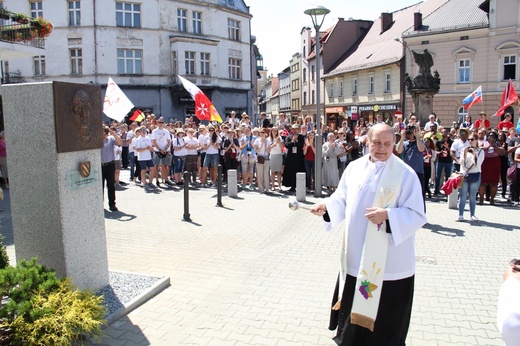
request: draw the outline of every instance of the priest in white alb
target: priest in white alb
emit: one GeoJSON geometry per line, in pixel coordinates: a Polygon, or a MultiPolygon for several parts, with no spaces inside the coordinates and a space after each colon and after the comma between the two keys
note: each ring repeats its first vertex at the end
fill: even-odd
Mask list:
{"type": "Polygon", "coordinates": [[[339,345],[404,345],[410,322],[414,288],[415,262],[415,232],[427,222],[424,211],[421,185],[414,171],[393,154],[395,135],[393,128],[385,124],[377,124],[368,131],[369,154],[350,163],[342,176],[337,190],[323,202],[313,206],[311,212],[316,215],[323,217],[328,230],[345,220],[345,231],[341,250],[340,271],[332,303],[331,319],[329,329],[337,331],[334,341],[339,345]]]}

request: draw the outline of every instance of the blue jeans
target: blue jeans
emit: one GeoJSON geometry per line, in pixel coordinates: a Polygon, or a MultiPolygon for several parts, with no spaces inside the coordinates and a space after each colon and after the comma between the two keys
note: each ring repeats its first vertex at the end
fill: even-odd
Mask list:
{"type": "Polygon", "coordinates": [[[311,181],[314,179],[314,171],[315,161],[305,160],[304,160],[306,176],[306,188],[309,189],[311,188],[311,181]],[[312,176],[312,180],[311,179],[312,176]]]}
{"type": "Polygon", "coordinates": [[[439,193],[441,184],[440,185],[440,180],[443,169],[444,171],[445,177],[445,181],[449,178],[452,172],[452,163],[450,162],[439,162],[438,160],[436,168],[435,184],[434,193],[439,193]]]}
{"type": "Polygon", "coordinates": [[[175,156],[174,154],[173,158],[174,166],[174,173],[183,173],[185,160],[185,156],[175,156]]]}
{"type": "Polygon", "coordinates": [[[480,178],[475,182],[469,183],[465,180],[459,192],[459,200],[458,202],[459,216],[463,216],[464,211],[466,203],[466,200],[469,193],[469,198],[470,216],[475,216],[476,202],[476,197],[480,184],[481,179],[480,178]]]}

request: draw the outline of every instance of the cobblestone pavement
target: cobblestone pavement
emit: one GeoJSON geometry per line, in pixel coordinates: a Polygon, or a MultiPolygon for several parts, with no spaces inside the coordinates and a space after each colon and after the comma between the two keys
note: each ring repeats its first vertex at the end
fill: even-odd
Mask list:
{"type": "MultiPolygon", "coordinates": [[[[109,269],[171,277],[171,286],[106,329],[102,345],[331,345],[333,333],[327,329],[331,297],[337,274],[342,227],[324,233],[320,219],[305,210],[291,211],[287,205],[295,196],[278,193],[263,195],[253,191],[241,191],[238,198],[223,197],[224,207],[216,207],[216,189],[190,190],[190,222],[183,221],[183,191],[177,188],[159,189],[145,189],[132,184],[117,191],[117,205],[120,212],[111,213],[105,208],[109,269]]],[[[503,204],[478,206],[477,212],[480,222],[455,222],[457,211],[448,209],[446,201],[435,199],[427,201],[429,223],[417,232],[417,263],[416,286],[412,319],[406,345],[502,345],[496,326],[496,303],[503,272],[509,259],[520,254],[520,227],[518,208],[503,204]]],[[[8,202],[0,202],[0,218],[3,233],[10,225],[8,202]]],[[[8,253],[13,253],[12,236],[7,235],[8,253]]],[[[127,181],[128,171],[122,171],[122,177],[127,181]]],[[[307,203],[311,204],[317,200],[308,196],[307,203]]]]}

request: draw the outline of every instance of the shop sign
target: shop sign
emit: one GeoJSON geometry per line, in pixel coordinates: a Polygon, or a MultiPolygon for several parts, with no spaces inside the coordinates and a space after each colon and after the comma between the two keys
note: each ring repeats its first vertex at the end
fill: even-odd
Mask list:
{"type": "Polygon", "coordinates": [[[377,105],[363,106],[359,106],[359,111],[372,111],[376,112],[381,111],[392,111],[397,110],[397,104],[389,104],[387,105],[377,105]]]}
{"type": "Polygon", "coordinates": [[[344,112],[344,107],[326,107],[326,113],[339,113],[344,112]]]}

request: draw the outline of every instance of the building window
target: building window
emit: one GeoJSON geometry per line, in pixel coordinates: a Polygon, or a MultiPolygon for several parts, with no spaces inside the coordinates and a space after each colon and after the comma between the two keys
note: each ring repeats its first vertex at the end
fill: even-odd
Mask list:
{"type": "Polygon", "coordinates": [[[343,97],[343,80],[340,80],[339,83],[339,97],[343,97]]]}
{"type": "Polygon", "coordinates": [[[179,32],[186,32],[187,30],[187,10],[185,9],[177,9],[177,27],[179,32]]]}
{"type": "Polygon", "coordinates": [[[374,76],[370,76],[369,78],[368,85],[369,83],[368,89],[368,93],[370,94],[374,94],[374,76]]]}
{"type": "Polygon", "coordinates": [[[311,68],[311,81],[314,81],[315,79],[315,65],[312,65],[311,68]]]}
{"type": "Polygon", "coordinates": [[[33,56],[34,74],[36,76],[42,76],[46,75],[46,69],[45,56],[43,55],[39,56],[33,56]]]}
{"type": "Polygon", "coordinates": [[[303,71],[303,83],[306,83],[307,81],[307,68],[304,68],[303,71]]]}
{"type": "Polygon", "coordinates": [[[516,60],[516,56],[514,55],[503,56],[503,72],[504,70],[503,79],[506,80],[510,79],[515,80],[516,78],[516,65],[517,67],[516,60]]]}
{"type": "Polygon", "coordinates": [[[188,75],[194,75],[195,73],[195,52],[187,51],[185,53],[185,73],[188,75]]]}
{"type": "Polygon", "coordinates": [[[240,41],[240,22],[232,19],[228,19],[228,36],[230,40],[240,41]]]}
{"type": "Polygon", "coordinates": [[[80,26],[81,24],[81,20],[80,22],[81,17],[80,8],[80,2],[79,0],[77,1],[69,1],[68,4],[69,24],[69,26],[80,26]]]}
{"type": "Polygon", "coordinates": [[[304,92],[303,95],[303,105],[306,105],[307,103],[307,92],[304,92]]]}
{"type": "Polygon", "coordinates": [[[300,89],[299,84],[299,79],[296,79],[292,81],[292,91],[296,91],[300,89]]]}
{"type": "Polygon", "coordinates": [[[118,74],[142,74],[142,50],[124,49],[117,49],[118,69],[118,74]]]}
{"type": "Polygon", "coordinates": [[[31,17],[34,18],[43,17],[43,5],[41,1],[31,1],[30,4],[31,17]]]}
{"type": "Polygon", "coordinates": [[[239,59],[233,58],[229,58],[228,62],[229,66],[229,78],[232,79],[240,80],[241,78],[241,60],[239,59]]]}
{"type": "Polygon", "coordinates": [[[120,2],[116,2],[116,25],[119,27],[129,27],[140,28],[140,4],[124,3],[120,2]]]}
{"type": "Polygon", "coordinates": [[[200,74],[203,75],[210,75],[210,53],[200,53],[200,74]]]}
{"type": "Polygon", "coordinates": [[[468,59],[461,59],[463,60],[459,60],[458,69],[458,83],[469,83],[470,81],[470,71],[471,73],[470,64],[470,60],[468,59]]]}
{"type": "Polygon", "coordinates": [[[193,29],[193,33],[198,34],[202,34],[202,12],[200,12],[194,11],[192,15],[192,21],[193,29]]]}
{"type": "Polygon", "coordinates": [[[312,90],[311,93],[311,104],[315,104],[315,90],[312,90]]]}
{"type": "Polygon", "coordinates": [[[70,58],[71,74],[76,75],[81,75],[82,73],[82,49],[80,48],[76,48],[74,49],[70,49],[70,58]]]}
{"type": "Polygon", "coordinates": [[[332,80],[329,85],[329,98],[333,98],[334,96],[334,83],[332,80]]]}
{"type": "Polygon", "coordinates": [[[386,93],[390,93],[391,91],[391,75],[392,74],[388,73],[386,74],[385,75],[385,83],[384,92],[386,93]]]}
{"type": "Polygon", "coordinates": [[[357,96],[358,94],[358,82],[357,78],[353,78],[352,81],[353,85],[352,83],[352,91],[353,89],[352,94],[353,96],[357,96]]]}

